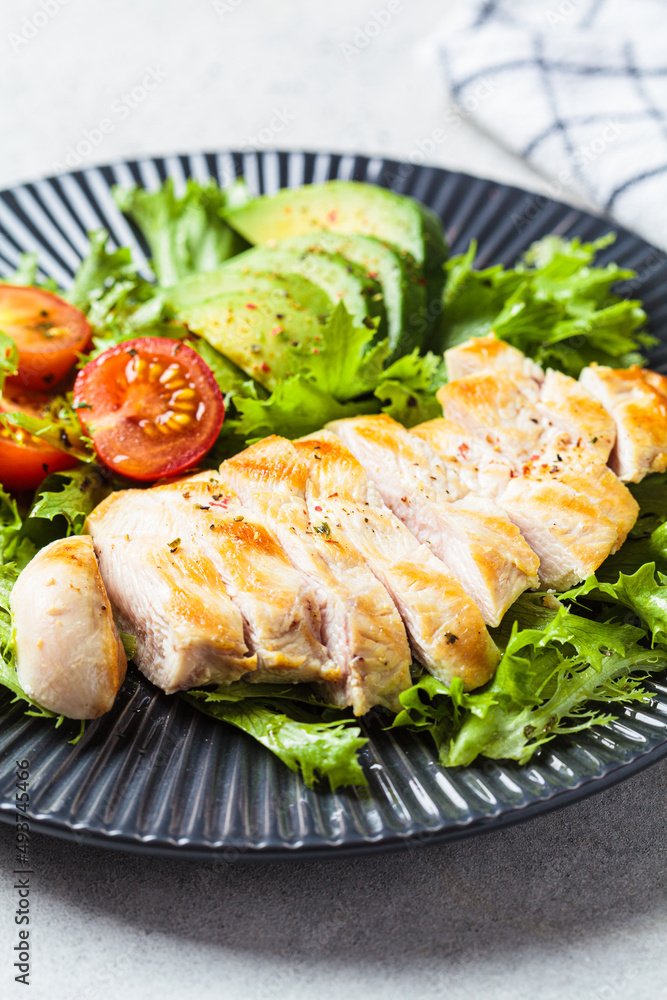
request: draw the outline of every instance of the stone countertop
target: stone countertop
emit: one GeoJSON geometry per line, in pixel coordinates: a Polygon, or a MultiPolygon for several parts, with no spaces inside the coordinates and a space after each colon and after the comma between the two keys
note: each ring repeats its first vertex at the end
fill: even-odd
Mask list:
{"type": "MultiPolygon", "coordinates": [[[[667,995],[663,946],[667,936],[667,858],[665,845],[667,761],[616,787],[570,808],[506,830],[453,844],[357,859],[262,866],[178,862],[99,850],[34,835],[32,1000],[161,1000],[165,998],[248,1000],[349,997],[529,1000],[656,1000],[667,995]]],[[[420,159],[549,193],[547,183],[472,127],[448,105],[437,72],[417,50],[452,1],[412,0],[318,4],[302,0],[113,0],[4,0],[1,13],[0,108],[0,187],[54,172],[69,156],[83,166],[147,154],[233,148],[327,149],[420,159]]],[[[0,824],[0,995],[9,999],[25,994],[13,981],[13,829],[0,824]]],[[[491,100],[500,81],[490,80],[480,99],[491,100]]]]}

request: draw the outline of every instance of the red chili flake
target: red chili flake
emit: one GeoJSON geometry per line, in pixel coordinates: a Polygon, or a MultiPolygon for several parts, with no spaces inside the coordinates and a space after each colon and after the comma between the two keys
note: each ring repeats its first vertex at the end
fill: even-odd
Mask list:
{"type": "Polygon", "coordinates": [[[335,210],[331,210],[328,214],[327,218],[329,222],[334,223],[337,221],[338,217],[338,212],[335,210]]]}
{"type": "Polygon", "coordinates": [[[378,277],[378,272],[376,271],[372,271],[372,270],[367,272],[369,278],[373,280],[377,279],[378,277]]]}
{"type": "Polygon", "coordinates": [[[273,337],[277,337],[280,333],[284,332],[284,328],[282,325],[278,325],[271,330],[271,336],[273,337]]]}
{"type": "Polygon", "coordinates": [[[320,512],[324,509],[320,506],[315,506],[314,509],[319,512],[320,512]]]}
{"type": "Polygon", "coordinates": [[[460,445],[458,449],[459,453],[462,457],[465,457],[469,451],[470,450],[468,445],[465,442],[460,445]]]}
{"type": "Polygon", "coordinates": [[[257,309],[257,305],[252,303],[246,303],[246,308],[251,310],[255,310],[257,309]]]}
{"type": "Polygon", "coordinates": [[[317,355],[321,353],[319,349],[315,348],[313,348],[312,353],[317,355]]]}
{"type": "Polygon", "coordinates": [[[269,365],[264,361],[263,360],[260,367],[262,371],[267,373],[271,371],[271,369],[269,365]]]}

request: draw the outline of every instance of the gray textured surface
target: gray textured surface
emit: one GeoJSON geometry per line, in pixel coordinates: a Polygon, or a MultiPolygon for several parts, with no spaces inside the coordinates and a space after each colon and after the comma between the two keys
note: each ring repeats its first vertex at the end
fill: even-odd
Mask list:
{"type": "MultiPolygon", "coordinates": [[[[452,844],[354,860],[262,866],[189,863],[121,855],[38,836],[33,843],[34,973],[30,996],[39,1000],[151,1000],[163,997],[245,1000],[369,997],[522,1000],[612,1000],[658,1000],[666,995],[664,945],[667,922],[667,860],[664,836],[667,808],[662,792],[667,776],[667,762],[574,807],[504,831],[452,844]]],[[[7,862],[11,855],[11,830],[0,826],[0,855],[4,860],[0,900],[12,900],[7,862]]],[[[3,920],[1,970],[5,975],[11,932],[3,920]]]]}
{"type": "MultiPolygon", "coordinates": [[[[463,998],[605,1000],[659,1000],[667,995],[664,943],[667,933],[666,762],[616,788],[569,809],[509,830],[458,844],[356,860],[261,867],[177,863],[96,850],[34,836],[32,1000],[95,1000],[327,998],[463,998]]],[[[451,118],[436,74],[414,54],[414,44],[430,32],[451,1],[407,0],[379,35],[347,60],[341,44],[354,44],[357,28],[388,3],[245,0],[222,0],[220,15],[209,0],[70,0],[24,45],[10,39],[40,8],[40,0],[4,0],[0,10],[0,187],[49,172],[105,116],[114,126],[84,164],[149,153],[241,146],[264,129],[277,107],[294,116],[269,144],[289,148],[327,148],[411,157],[440,128],[430,161],[545,191],[543,181],[460,120],[451,118]],[[125,116],[112,109],[152,66],[166,74],[160,85],[125,116]]],[[[25,995],[12,981],[13,910],[11,829],[0,825],[0,997],[25,995]]]]}

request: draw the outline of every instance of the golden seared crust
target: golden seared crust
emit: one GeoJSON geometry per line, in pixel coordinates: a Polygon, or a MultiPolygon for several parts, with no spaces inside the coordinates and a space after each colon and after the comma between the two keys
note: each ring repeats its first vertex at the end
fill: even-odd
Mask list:
{"type": "MultiPolygon", "coordinates": [[[[323,430],[295,443],[309,461],[309,478],[307,494],[309,509],[317,514],[361,554],[372,571],[390,594],[404,622],[416,659],[436,676],[448,682],[458,675],[467,687],[475,687],[490,678],[498,658],[497,651],[486,629],[481,612],[465,592],[460,582],[447,571],[443,563],[398,520],[384,503],[357,460],[334,434],[323,430]]],[[[398,678],[397,693],[406,679],[398,678]]]]}
{"type": "Polygon", "coordinates": [[[540,398],[540,408],[544,410],[555,426],[568,432],[574,444],[587,447],[606,463],[615,443],[616,435],[616,426],[614,421],[600,402],[578,381],[560,372],[549,370],[541,387],[540,398]]]}
{"type": "Polygon", "coordinates": [[[473,338],[445,352],[448,376],[450,381],[485,372],[504,372],[518,378],[525,378],[540,382],[544,376],[542,369],[528,358],[519,350],[492,335],[473,338]]]}
{"type": "Polygon", "coordinates": [[[525,477],[512,479],[500,501],[507,512],[540,557],[540,579],[542,586],[548,589],[566,589],[594,572],[617,545],[618,528],[596,508],[596,504],[562,482],[548,482],[525,477]]]}
{"type": "Polygon", "coordinates": [[[493,501],[472,496],[454,468],[446,466],[427,443],[387,417],[359,417],[334,422],[328,426],[353,453],[365,469],[386,504],[422,543],[430,546],[432,551],[461,582],[467,593],[480,608],[486,622],[496,625],[507,608],[524,589],[537,584],[537,559],[519,532],[493,501]]]}
{"type": "Polygon", "coordinates": [[[505,374],[482,374],[456,380],[438,389],[437,397],[443,408],[443,417],[459,425],[472,436],[482,439],[518,469],[529,456],[539,452],[541,438],[548,426],[548,418],[536,409],[537,391],[526,395],[513,378],[505,374]]]}
{"type": "MultiPolygon", "coordinates": [[[[405,628],[385,588],[370,571],[358,551],[350,545],[333,524],[326,523],[321,507],[312,510],[305,498],[312,447],[273,437],[257,443],[223,464],[221,470],[249,507],[267,520],[294,565],[313,587],[321,615],[323,640],[338,671],[320,679],[328,681],[328,693],[337,704],[351,705],[356,714],[363,714],[376,703],[396,708],[398,694],[410,684],[409,668],[411,659],[405,628]]],[[[337,484],[345,479],[345,469],[335,463],[337,484]]],[[[317,468],[331,460],[320,453],[313,463],[317,468]]]]}
{"type": "Polygon", "coordinates": [[[251,653],[257,657],[257,668],[252,679],[269,673],[283,680],[315,680],[332,665],[320,639],[321,621],[312,589],[290,563],[276,538],[259,517],[243,506],[233,488],[218,475],[206,480],[199,477],[142,491],[127,491],[105,501],[89,519],[88,526],[102,559],[109,557],[114,544],[120,540],[150,543],[156,549],[174,549],[197,560],[203,555],[210,559],[218,576],[217,588],[227,596],[242,617],[246,643],[251,653]]]}
{"type": "Polygon", "coordinates": [[[11,604],[15,631],[17,672],[19,680],[26,692],[47,710],[76,719],[95,719],[111,709],[126,672],[126,657],[111,613],[111,604],[102,580],[90,538],[78,536],[55,541],[40,551],[21,573],[12,591],[11,604]]]}
{"type": "Polygon", "coordinates": [[[612,369],[604,366],[592,365],[582,371],[580,378],[582,385],[601,402],[616,423],[616,442],[610,458],[610,467],[624,482],[640,482],[648,472],[664,472],[667,468],[667,377],[637,366],[626,369],[612,369]]]}

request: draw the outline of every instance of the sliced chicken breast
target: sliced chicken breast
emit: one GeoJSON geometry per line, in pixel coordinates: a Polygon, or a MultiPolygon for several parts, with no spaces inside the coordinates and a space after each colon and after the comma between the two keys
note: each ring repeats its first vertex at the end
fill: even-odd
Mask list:
{"type": "Polygon", "coordinates": [[[489,445],[510,464],[514,477],[548,473],[551,481],[558,480],[566,484],[596,505],[596,511],[612,514],[617,533],[610,551],[615,551],[624,540],[636,518],[637,507],[629,492],[619,483],[612,480],[605,466],[609,435],[601,452],[593,447],[572,428],[574,435],[563,428],[563,422],[552,416],[543,405],[535,403],[530,394],[506,375],[479,374],[444,385],[438,392],[445,418],[465,428],[470,435],[489,445]],[[609,503],[605,502],[605,491],[609,492],[609,503]]]}
{"type": "Polygon", "coordinates": [[[321,523],[340,534],[361,554],[369,567],[391,596],[405,624],[416,659],[435,676],[447,683],[457,676],[467,689],[476,687],[490,679],[500,655],[486,629],[481,612],[464,590],[461,584],[427,546],[420,543],[384,503],[360,464],[337,436],[323,430],[294,443],[307,464],[309,474],[306,493],[309,513],[314,523],[321,523]]]}
{"type": "Polygon", "coordinates": [[[541,386],[538,407],[549,419],[557,430],[563,431],[569,435],[574,445],[591,450],[604,464],[608,461],[616,440],[616,424],[599,400],[588,391],[582,383],[560,372],[549,369],[541,386]]]}
{"type": "Polygon", "coordinates": [[[479,498],[470,493],[456,469],[445,466],[430,447],[389,417],[380,415],[335,421],[327,428],[337,434],[365,469],[386,504],[422,543],[430,546],[432,551],[461,582],[465,590],[480,609],[487,623],[496,625],[519,594],[537,584],[538,559],[502,510],[491,500],[479,498]]]}
{"type": "Polygon", "coordinates": [[[405,628],[393,602],[383,585],[370,571],[362,556],[335,525],[325,524],[320,512],[308,508],[306,497],[308,467],[305,457],[293,443],[272,435],[222,464],[221,473],[249,508],[269,525],[282,545],[293,566],[302,574],[315,595],[322,620],[322,639],[339,671],[339,677],[328,685],[328,694],[337,705],[352,705],[355,714],[361,715],[377,704],[399,710],[398,694],[411,685],[410,671],[411,657],[405,628]]]}
{"type": "Polygon", "coordinates": [[[127,661],[121,640],[113,620],[110,601],[104,586],[90,538],[78,536],[55,541],[38,552],[20,574],[11,594],[11,608],[15,630],[16,664],[19,682],[28,695],[49,711],[75,719],[94,719],[110,710],[126,674],[127,661]]]}
{"type": "Polygon", "coordinates": [[[471,338],[463,343],[447,350],[445,356],[449,381],[454,380],[485,372],[505,373],[514,377],[534,380],[539,384],[544,380],[544,370],[514,346],[492,335],[487,336],[471,338]]]}
{"type": "Polygon", "coordinates": [[[492,336],[474,338],[445,352],[450,381],[480,374],[505,375],[539,411],[556,430],[568,433],[574,443],[586,444],[606,462],[613,447],[616,433],[615,423],[597,398],[575,379],[561,372],[550,369],[546,371],[513,346],[492,336]]]}
{"type": "Polygon", "coordinates": [[[580,381],[586,390],[598,399],[615,423],[616,429],[615,444],[608,463],[622,481],[638,483],[649,473],[667,471],[667,376],[636,366],[626,369],[613,369],[605,366],[591,365],[581,372],[580,381]]]}
{"type": "Polygon", "coordinates": [[[103,572],[109,583],[109,592],[123,629],[136,636],[135,662],[149,679],[168,694],[212,683],[230,683],[257,669],[257,655],[251,653],[245,640],[243,617],[222,586],[220,576],[211,560],[201,552],[185,554],[182,548],[171,550],[168,545],[141,537],[117,534],[106,535],[105,530],[94,527],[103,572]]]}
{"type": "MultiPolygon", "coordinates": [[[[249,651],[247,680],[311,681],[338,674],[320,640],[321,625],[317,603],[311,589],[291,565],[274,535],[259,518],[242,505],[230,486],[216,477],[199,478],[143,490],[130,490],[110,495],[90,516],[87,523],[112,601],[138,634],[148,633],[154,604],[160,596],[160,616],[169,621],[169,631],[161,648],[147,641],[138,657],[139,667],[169,691],[191,686],[182,657],[188,655],[178,643],[179,614],[174,609],[183,592],[195,608],[205,598],[204,590],[218,591],[217,600],[211,598],[202,612],[198,656],[203,658],[214,682],[224,683],[237,679],[244,655],[249,651]],[[152,546],[159,558],[180,554],[170,571],[167,589],[145,596],[145,547],[152,546]],[[214,669],[210,662],[213,647],[221,642],[219,626],[213,627],[217,614],[230,637],[214,669]],[[149,657],[160,648],[167,652],[174,643],[178,654],[155,663],[149,657]],[[125,541],[124,557],[114,557],[114,548],[125,541]],[[240,634],[239,614],[242,621],[243,643],[240,634]]],[[[198,661],[191,665],[196,678],[204,668],[198,661]]]]}

